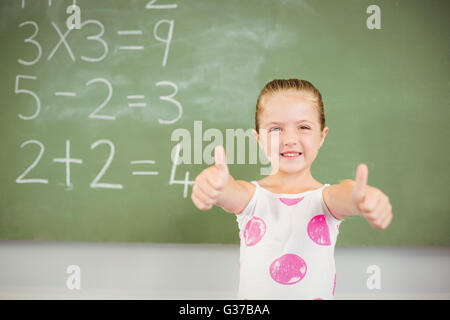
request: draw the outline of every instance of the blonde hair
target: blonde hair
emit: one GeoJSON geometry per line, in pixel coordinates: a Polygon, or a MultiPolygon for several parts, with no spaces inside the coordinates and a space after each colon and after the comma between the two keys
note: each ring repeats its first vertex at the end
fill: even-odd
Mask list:
{"type": "Polygon", "coordinates": [[[308,94],[310,98],[314,101],[319,115],[319,121],[321,130],[322,132],[325,126],[325,122],[324,107],[321,94],[319,91],[313,84],[306,80],[294,79],[274,79],[266,84],[259,94],[256,105],[255,120],[255,129],[259,134],[259,115],[262,113],[263,109],[262,101],[264,97],[269,94],[274,94],[280,92],[284,90],[293,90],[304,93],[308,94]]]}

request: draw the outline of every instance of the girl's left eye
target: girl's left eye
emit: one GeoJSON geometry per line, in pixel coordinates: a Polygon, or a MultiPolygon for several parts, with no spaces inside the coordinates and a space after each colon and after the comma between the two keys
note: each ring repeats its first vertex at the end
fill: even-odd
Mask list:
{"type": "MultiPolygon", "coordinates": [[[[273,127],[268,131],[272,132],[273,131],[278,131],[282,129],[279,127],[273,127]]],[[[306,126],[302,126],[299,128],[303,129],[310,130],[310,128],[306,126]]]]}

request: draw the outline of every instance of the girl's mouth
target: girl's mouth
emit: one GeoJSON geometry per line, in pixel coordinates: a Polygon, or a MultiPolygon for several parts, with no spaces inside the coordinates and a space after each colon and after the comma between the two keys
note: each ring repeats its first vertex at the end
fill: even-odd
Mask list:
{"type": "Polygon", "coordinates": [[[300,152],[287,152],[285,153],[280,153],[280,155],[284,158],[290,159],[294,159],[299,157],[303,154],[300,152]]]}

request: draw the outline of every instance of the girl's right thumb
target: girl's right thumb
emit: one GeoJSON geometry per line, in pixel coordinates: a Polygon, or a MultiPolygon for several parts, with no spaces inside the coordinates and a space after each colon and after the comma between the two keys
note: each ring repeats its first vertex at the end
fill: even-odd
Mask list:
{"type": "Polygon", "coordinates": [[[220,146],[220,145],[215,147],[214,155],[215,161],[215,167],[221,171],[228,173],[228,168],[226,160],[226,155],[223,146],[220,146]]]}

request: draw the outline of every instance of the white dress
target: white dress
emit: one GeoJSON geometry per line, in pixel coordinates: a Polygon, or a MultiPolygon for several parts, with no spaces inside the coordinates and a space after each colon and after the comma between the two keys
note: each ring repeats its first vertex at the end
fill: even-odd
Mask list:
{"type": "Polygon", "coordinates": [[[240,273],[238,299],[333,299],[336,282],[336,273],[334,257],[334,249],[341,221],[334,218],[329,211],[323,199],[322,190],[330,184],[325,184],[321,188],[297,194],[275,194],[261,187],[256,181],[252,181],[256,188],[254,193],[246,208],[237,217],[240,233],[240,260],[239,265],[240,273]]]}

